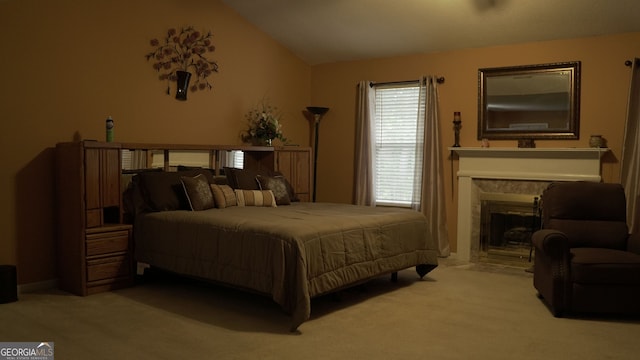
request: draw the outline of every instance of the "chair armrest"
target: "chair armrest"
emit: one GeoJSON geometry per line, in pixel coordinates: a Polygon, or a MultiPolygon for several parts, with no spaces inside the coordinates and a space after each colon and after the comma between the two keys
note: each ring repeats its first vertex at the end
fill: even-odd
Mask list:
{"type": "Polygon", "coordinates": [[[538,290],[539,294],[545,301],[549,305],[555,317],[560,316],[566,310],[570,300],[571,286],[570,277],[570,261],[569,242],[567,236],[561,231],[550,229],[543,229],[537,231],[532,234],[532,243],[535,248],[534,269],[534,287],[538,290]]]}
{"type": "Polygon", "coordinates": [[[548,256],[553,259],[561,259],[565,258],[569,251],[569,244],[567,236],[563,232],[552,229],[542,229],[533,233],[532,238],[532,242],[536,250],[546,254],[548,256]]]}
{"type": "Polygon", "coordinates": [[[631,234],[628,239],[627,248],[628,251],[640,255],[640,233],[636,234],[631,234]]]}

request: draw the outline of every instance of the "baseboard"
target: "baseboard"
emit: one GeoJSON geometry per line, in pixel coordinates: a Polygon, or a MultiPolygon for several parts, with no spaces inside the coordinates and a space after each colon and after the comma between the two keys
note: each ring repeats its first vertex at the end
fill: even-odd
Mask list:
{"type": "Polygon", "coordinates": [[[39,291],[52,289],[57,288],[57,278],[49,280],[18,285],[17,290],[18,294],[29,293],[39,291]]]}

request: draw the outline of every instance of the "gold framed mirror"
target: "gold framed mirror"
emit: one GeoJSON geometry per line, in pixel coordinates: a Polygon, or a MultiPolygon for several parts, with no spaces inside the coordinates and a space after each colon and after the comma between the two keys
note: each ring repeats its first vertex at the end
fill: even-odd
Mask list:
{"type": "Polygon", "coordinates": [[[478,69],[478,139],[579,139],[580,77],[580,61],[568,62],[478,69]]]}

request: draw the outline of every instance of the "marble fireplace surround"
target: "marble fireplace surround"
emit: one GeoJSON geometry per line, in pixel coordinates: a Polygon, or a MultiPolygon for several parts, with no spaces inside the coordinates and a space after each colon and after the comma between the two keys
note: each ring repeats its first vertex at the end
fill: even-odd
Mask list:
{"type": "Polygon", "coordinates": [[[487,148],[453,147],[448,149],[459,157],[458,182],[458,214],[456,259],[464,261],[473,261],[479,249],[480,233],[480,200],[489,197],[507,199],[511,197],[517,199],[538,197],[550,182],[557,181],[601,181],[601,157],[609,150],[605,148],[487,148]]]}

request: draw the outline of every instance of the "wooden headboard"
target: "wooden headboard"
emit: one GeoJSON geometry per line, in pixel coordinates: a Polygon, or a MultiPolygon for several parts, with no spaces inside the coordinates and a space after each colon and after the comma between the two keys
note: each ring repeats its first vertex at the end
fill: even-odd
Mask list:
{"type": "Polygon", "coordinates": [[[157,144],[135,143],[121,143],[122,151],[130,150],[138,152],[137,158],[143,158],[138,164],[137,169],[161,168],[166,171],[173,171],[172,166],[178,165],[171,162],[171,156],[179,153],[190,152],[207,154],[208,162],[207,167],[213,170],[215,176],[220,176],[222,168],[228,165],[224,160],[225,153],[229,151],[243,151],[243,169],[277,171],[286,177],[294,188],[302,201],[311,201],[312,181],[312,151],[310,147],[290,146],[270,146],[232,145],[205,145],[183,144],[157,144]],[[153,165],[155,154],[162,154],[162,166],[153,165]]]}
{"type": "Polygon", "coordinates": [[[229,151],[241,151],[245,154],[244,158],[245,166],[255,168],[266,168],[273,167],[273,153],[276,148],[263,146],[235,145],[205,145],[183,144],[156,144],[134,143],[121,143],[121,150],[138,151],[142,151],[146,159],[144,168],[152,168],[154,154],[162,154],[164,161],[162,168],[166,171],[169,171],[171,167],[171,154],[176,152],[208,153],[208,167],[215,170],[218,176],[219,172],[223,165],[221,160],[223,153],[229,151]],[[261,163],[267,161],[266,165],[261,163]]]}

